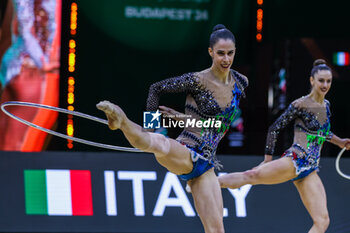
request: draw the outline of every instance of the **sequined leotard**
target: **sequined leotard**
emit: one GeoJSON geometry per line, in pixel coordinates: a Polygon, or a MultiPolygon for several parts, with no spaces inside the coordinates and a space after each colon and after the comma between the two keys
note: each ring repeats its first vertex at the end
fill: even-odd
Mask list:
{"type": "Polygon", "coordinates": [[[265,153],[269,155],[273,155],[277,137],[281,129],[285,128],[290,122],[295,121],[294,126],[294,140],[292,145],[284,154],[283,156],[292,157],[296,170],[297,175],[305,171],[314,170],[318,168],[320,157],[320,151],[325,140],[330,140],[334,134],[330,130],[330,104],[326,99],[322,105],[313,100],[308,96],[297,99],[292,103],[291,103],[287,109],[270,127],[268,132],[265,153]]]}
{"type": "Polygon", "coordinates": [[[169,93],[175,93],[184,92],[187,94],[185,108],[185,114],[190,116],[198,120],[215,119],[221,120],[222,123],[220,128],[209,127],[207,128],[185,127],[176,140],[190,148],[205,157],[217,168],[221,166],[215,155],[218,144],[229,128],[230,124],[234,118],[241,96],[244,96],[244,90],[248,85],[247,77],[231,69],[229,83],[227,84],[220,83],[213,74],[210,69],[206,70],[194,73],[188,73],[181,76],[168,79],[153,84],[150,88],[149,95],[147,101],[147,111],[156,111],[159,104],[159,99],[162,94],[169,93]]]}

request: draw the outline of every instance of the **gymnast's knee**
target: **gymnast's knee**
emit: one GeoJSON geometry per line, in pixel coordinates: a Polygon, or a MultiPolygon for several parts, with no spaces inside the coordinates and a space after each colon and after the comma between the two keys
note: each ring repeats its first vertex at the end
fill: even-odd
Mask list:
{"type": "Polygon", "coordinates": [[[252,184],[256,184],[258,182],[260,175],[260,171],[257,169],[250,169],[252,170],[248,170],[244,172],[243,173],[245,180],[246,178],[247,183],[252,184]]]}
{"type": "Polygon", "coordinates": [[[319,214],[319,216],[318,216],[313,219],[314,223],[318,228],[323,230],[324,232],[328,228],[330,221],[329,217],[328,212],[324,212],[326,213],[319,214]]]}
{"type": "Polygon", "coordinates": [[[149,146],[145,151],[154,153],[157,157],[161,157],[166,155],[169,153],[171,145],[169,139],[168,139],[163,135],[156,133],[149,133],[150,138],[150,142],[149,146]]]}

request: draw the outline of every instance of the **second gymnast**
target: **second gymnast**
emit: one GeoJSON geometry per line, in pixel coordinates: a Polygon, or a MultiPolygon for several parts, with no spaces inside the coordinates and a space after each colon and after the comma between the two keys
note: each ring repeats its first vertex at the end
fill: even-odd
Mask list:
{"type": "Polygon", "coordinates": [[[308,233],[324,233],[328,227],[329,221],[325,189],[317,173],[319,166],[321,147],[326,140],[340,147],[350,149],[350,138],[341,139],[330,131],[330,103],[324,98],[331,86],[332,80],[332,72],[323,59],[318,59],[314,63],[311,73],[310,81],[312,88],[310,93],[306,96],[300,98],[291,103],[287,109],[270,127],[268,132],[265,153],[265,160],[256,168],[243,172],[230,173],[219,177],[221,187],[236,189],[246,184],[277,184],[292,180],[298,191],[304,205],[311,216],[314,224],[308,233]],[[271,161],[278,135],[280,131],[293,121],[295,122],[294,127],[294,141],[292,145],[279,159],[271,161]]]}

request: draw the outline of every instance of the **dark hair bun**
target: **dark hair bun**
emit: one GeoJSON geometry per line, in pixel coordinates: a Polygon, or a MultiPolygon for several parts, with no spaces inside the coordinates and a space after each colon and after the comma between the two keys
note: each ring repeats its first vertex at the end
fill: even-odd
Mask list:
{"type": "Polygon", "coordinates": [[[227,28],[222,24],[216,24],[218,25],[214,26],[213,31],[214,32],[218,30],[225,29],[227,28]]]}
{"type": "Polygon", "coordinates": [[[313,65],[314,67],[320,65],[326,65],[326,61],[323,59],[318,59],[314,61],[313,65]]]}

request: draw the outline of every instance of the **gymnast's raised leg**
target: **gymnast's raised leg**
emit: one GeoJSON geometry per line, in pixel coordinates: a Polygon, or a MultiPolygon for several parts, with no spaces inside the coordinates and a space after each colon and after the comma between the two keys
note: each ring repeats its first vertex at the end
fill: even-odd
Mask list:
{"type": "Polygon", "coordinates": [[[126,115],[120,107],[111,103],[108,101],[103,101],[97,104],[97,108],[105,112],[108,119],[109,127],[112,130],[120,129],[132,146],[146,152],[154,153],[157,160],[161,165],[165,167],[171,172],[178,175],[191,172],[193,166],[189,150],[174,139],[167,138],[160,134],[143,131],[142,127],[128,119],[126,115]]]}
{"type": "MultiPolygon", "coordinates": [[[[128,140],[132,146],[144,151],[154,153],[156,160],[171,172],[178,175],[190,173],[193,168],[193,164],[189,150],[174,139],[167,138],[162,135],[143,131],[141,127],[128,119],[120,107],[107,101],[103,101],[97,104],[97,108],[105,112],[108,119],[109,127],[113,130],[120,129],[128,140]]],[[[224,233],[223,218],[223,203],[219,183],[213,169],[210,169],[200,176],[189,181],[189,185],[191,186],[196,209],[202,222],[206,233],[224,233]]]]}

